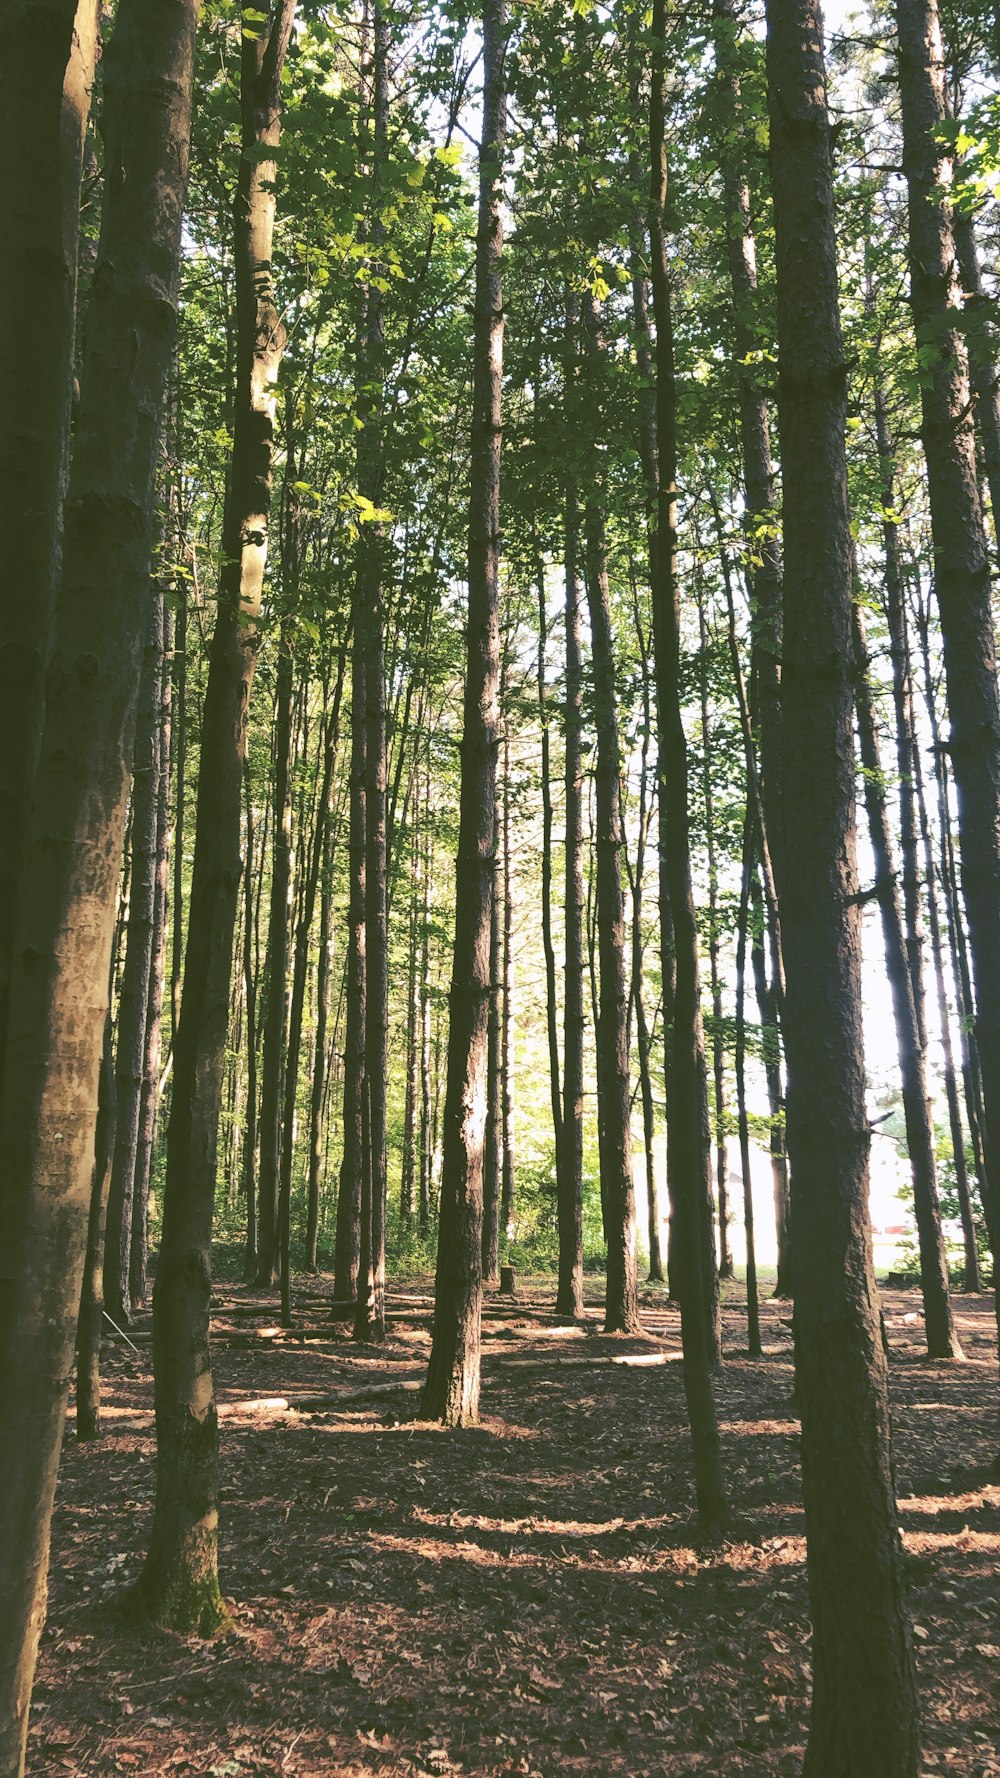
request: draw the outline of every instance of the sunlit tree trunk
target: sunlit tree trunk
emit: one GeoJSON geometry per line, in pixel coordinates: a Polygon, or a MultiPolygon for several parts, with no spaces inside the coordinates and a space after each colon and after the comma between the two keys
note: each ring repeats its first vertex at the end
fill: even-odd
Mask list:
{"type": "Polygon", "coordinates": [[[584,893],[583,878],[583,780],[581,734],[581,682],[582,676],[579,578],[578,573],[578,512],[575,490],[571,487],[565,496],[565,651],[566,657],[565,724],[565,827],[564,916],[565,928],[563,1089],[560,1156],[557,1177],[558,1201],[559,1263],[556,1313],[577,1319],[583,1313],[583,1256],[582,1211],[584,1021],[583,982],[584,893]]]}

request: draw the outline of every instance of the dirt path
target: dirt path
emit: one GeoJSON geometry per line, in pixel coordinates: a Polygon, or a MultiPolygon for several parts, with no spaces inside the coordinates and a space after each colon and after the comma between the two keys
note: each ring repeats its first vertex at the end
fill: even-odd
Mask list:
{"type": "MultiPolygon", "coordinates": [[[[808,1661],[804,1554],[787,1304],[764,1304],[764,1361],[748,1362],[740,1301],[726,1304],[727,1361],[717,1381],[727,1468],[743,1520],[739,1541],[709,1554],[694,1547],[676,1315],[658,1295],[643,1306],[647,1338],[621,1341],[599,1335],[598,1290],[590,1290],[587,1328],[558,1330],[548,1316],[549,1288],[528,1287],[515,1309],[489,1302],[481,1430],[454,1435],[419,1422],[417,1391],[429,1343],[429,1292],[417,1286],[395,1296],[388,1349],[355,1348],[344,1324],[329,1325],[321,1287],[310,1280],[299,1318],[310,1339],[288,1340],[277,1329],[273,1303],[221,1288],[214,1340],[224,1442],[223,1577],[238,1632],[210,1646],[134,1630],[118,1603],[141,1558],[152,1506],[153,1454],[148,1342],[112,1349],[107,1363],[107,1436],[98,1447],[66,1442],[54,1535],[51,1601],[34,1708],[29,1773],[352,1778],[353,1774],[590,1775],[798,1774],[804,1741],[808,1661]]],[[[987,1473],[997,1447],[997,1365],[991,1299],[955,1299],[967,1364],[952,1367],[922,1359],[918,1296],[890,1291],[885,1303],[891,1349],[898,1481],[918,1642],[927,1772],[1000,1778],[1000,1488],[987,1473]]]]}

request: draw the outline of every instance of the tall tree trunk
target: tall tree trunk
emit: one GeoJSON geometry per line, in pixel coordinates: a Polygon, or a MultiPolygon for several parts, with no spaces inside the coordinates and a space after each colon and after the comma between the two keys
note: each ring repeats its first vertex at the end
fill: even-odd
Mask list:
{"type": "MultiPolygon", "coordinates": [[[[382,1342],[385,1337],[385,1232],[387,1181],[386,1090],[388,1027],[387,789],[384,585],[387,541],[379,518],[360,527],[358,573],[361,632],[366,658],[366,842],[365,921],[366,939],[365,1070],[369,1133],[368,1164],[363,1173],[362,1218],[362,1252],[369,1255],[366,1275],[359,1276],[355,1337],[382,1342]],[[363,1194],[367,1183],[371,1201],[363,1194]]],[[[359,492],[379,508],[383,474],[382,409],[383,405],[385,304],[379,286],[385,277],[373,276],[367,292],[358,460],[359,492]]],[[[373,127],[370,246],[378,272],[383,271],[377,256],[386,232],[381,215],[388,149],[389,93],[388,79],[389,17],[378,0],[373,6],[373,127]]]]}
{"type": "Polygon", "coordinates": [[[566,833],[564,895],[565,934],[563,1092],[560,1147],[557,1174],[559,1251],[556,1314],[577,1319],[583,1314],[583,1263],[582,1194],[584,1058],[583,944],[585,910],[583,876],[583,780],[581,730],[581,683],[582,679],[578,553],[578,512],[575,488],[568,489],[565,502],[565,650],[566,659],[564,784],[566,833]]]}
{"type": "Polygon", "coordinates": [[[699,625],[699,695],[701,720],[703,797],[705,813],[709,901],[708,911],[710,978],[713,1017],[712,1066],[714,1093],[714,1132],[716,1151],[716,1191],[719,1232],[719,1278],[726,1279],[733,1277],[733,1264],[729,1248],[727,1175],[728,1163],[725,1123],[724,1063],[725,1049],[722,1019],[722,986],[719,967],[718,870],[716,851],[712,773],[712,740],[708,699],[708,638],[703,589],[699,578],[697,586],[699,625]]]}
{"type": "Polygon", "coordinates": [[[746,1019],[745,1006],[746,958],[751,902],[751,882],[756,870],[753,853],[755,838],[753,816],[749,813],[744,825],[742,882],[739,907],[736,967],[735,1073],[736,1081],[738,1137],[740,1150],[746,1253],[746,1277],[749,1355],[756,1359],[762,1355],[756,1258],[752,1179],[746,1087],[746,1019]]]}
{"type": "Polygon", "coordinates": [[[245,827],[245,855],[242,876],[244,895],[243,945],[244,998],[246,1038],[247,1103],[242,1156],[242,1186],[245,1202],[246,1230],[243,1272],[247,1280],[255,1279],[258,1260],[258,1197],[257,1193],[258,1115],[258,975],[255,941],[255,885],[254,816],[248,773],[244,771],[245,827]]]}
{"type": "Polygon", "coordinates": [[[950,150],[941,145],[948,116],[943,48],[936,0],[897,0],[904,171],[908,185],[910,294],[918,345],[934,347],[934,358],[921,382],[922,428],[950,722],[950,752],[957,790],[962,876],[976,994],[976,1040],[982,1067],[987,1175],[984,1209],[995,1260],[1000,1254],[1000,710],[987,543],[980,499],[974,423],[951,212],[945,193],[952,172],[950,150]]]}
{"type": "Polygon", "coordinates": [[[420,1004],[421,1062],[420,1156],[418,1211],[418,1224],[421,1235],[427,1236],[430,1226],[433,1152],[431,1092],[432,1082],[432,1015],[430,969],[430,905],[433,850],[430,822],[430,764],[428,755],[425,785],[425,831],[423,863],[420,1004]]]}
{"type": "Polygon", "coordinates": [[[0,593],[0,881],[0,1069],[2,1073],[14,933],[44,712],[45,687],[61,561],[62,505],[68,468],[75,319],[81,174],[98,35],[98,0],[46,0],[46,4],[6,5],[0,18],[0,92],[7,142],[3,277],[0,281],[0,337],[10,342],[3,392],[4,423],[0,435],[0,532],[4,540],[4,570],[0,593]]]}
{"type": "Polygon", "coordinates": [[[661,951],[664,984],[672,980],[670,1036],[666,1054],[668,1106],[668,1182],[671,1205],[670,1288],[680,1301],[684,1380],[699,1516],[710,1535],[720,1531],[728,1510],[710,1368],[715,1352],[710,1304],[715,1272],[711,1217],[710,1159],[704,1140],[705,1075],[697,932],[691,882],[687,751],[681,711],[679,582],[677,558],[677,484],[676,386],[666,224],[668,181],[665,80],[665,0],[655,0],[650,95],[650,191],[649,214],[651,277],[656,328],[656,409],[658,461],[656,550],[651,562],[660,810],[660,883],[661,951]],[[706,1226],[711,1275],[706,1264],[706,1226]]]}
{"type": "Polygon", "coordinates": [[[337,1204],[334,1268],[334,1298],[338,1301],[357,1301],[361,1246],[362,1176],[366,1161],[364,1147],[366,957],[365,938],[366,830],[366,738],[365,705],[366,665],[355,622],[355,645],[352,652],[351,681],[351,741],[349,836],[349,891],[346,972],[346,1023],[344,1053],[343,1142],[337,1204]]]}
{"type": "Polygon", "coordinates": [[[417,1046],[418,1008],[418,913],[420,890],[420,836],[416,818],[420,811],[416,808],[410,845],[411,859],[411,887],[408,923],[405,1050],[406,1070],[399,1208],[400,1229],[407,1232],[413,1227],[415,1207],[416,1153],[416,1107],[419,1073],[419,1059],[417,1046]]]}
{"type": "Polygon", "coordinates": [[[183,969],[185,809],[187,738],[187,661],[188,605],[186,584],[182,580],[177,611],[173,672],[173,703],[174,715],[172,731],[174,796],[173,871],[171,921],[170,985],[171,1049],[175,1038],[179,1020],[183,969]]]}
{"type": "Polygon", "coordinates": [[[947,1261],[937,1193],[934,1138],[921,1037],[915,1010],[912,979],[894,865],[876,722],[868,676],[867,648],[860,606],[851,608],[855,674],[855,699],[866,810],[875,869],[875,887],[880,908],[884,951],[896,1029],[907,1146],[913,1185],[928,1356],[952,1359],[962,1357],[954,1325],[949,1288],[947,1261]]]}
{"type": "Polygon", "coordinates": [[[468,556],[469,593],[455,925],[434,1330],[422,1408],[427,1415],[455,1426],[477,1420],[480,1384],[482,1183],[489,978],[489,936],[495,872],[497,708],[499,648],[500,457],[503,347],[501,183],[506,126],[505,114],[506,0],[483,0],[483,130],[479,161],[479,196],[473,348],[473,399],[468,556]]]}
{"type": "Polygon", "coordinates": [[[132,1232],[130,1262],[130,1296],[134,1310],[144,1305],[147,1296],[148,1218],[150,1179],[160,1085],[162,1005],[166,957],[167,902],[169,870],[169,818],[172,692],[173,612],[165,602],[164,609],[164,646],[160,687],[158,792],[153,940],[145,1019],[143,1080],[132,1194],[132,1232]]]}
{"type": "Polygon", "coordinates": [[[332,890],[332,853],[329,822],[325,821],[321,829],[322,854],[316,997],[315,1049],[310,1099],[309,1169],[307,1197],[306,1271],[317,1270],[320,1198],[323,1167],[324,1108],[328,1077],[327,1037],[330,1005],[331,946],[333,897],[332,890]]]}
{"type": "Polygon", "coordinates": [[[786,975],[785,1019],[797,1381],[801,1404],[803,1477],[813,1635],[812,1716],[803,1773],[811,1778],[915,1778],[918,1752],[918,1708],[892,1477],[888,1383],[867,1208],[869,1143],[863,1060],[860,914],[856,860],[851,621],[852,556],[844,440],[847,384],[839,316],[832,169],[821,17],[815,0],[768,0],[767,64],[776,245],[784,562],[783,760],[785,826],[796,842],[785,853],[782,877],[782,936],[786,975]]]}
{"type": "Polygon", "coordinates": [[[153,497],[159,431],[175,330],[181,218],[186,187],[197,0],[164,8],[155,0],[122,0],[105,62],[103,129],[109,178],[84,347],[80,398],[65,518],[53,654],[24,862],[9,1002],[7,1051],[0,1108],[0,1502],[0,1595],[4,1602],[4,1634],[0,1648],[0,1771],[14,1775],[21,1767],[38,1639],[44,1617],[50,1522],[76,1332],[91,1196],[98,1087],[142,648],[147,633],[153,497]]]}
{"type": "Polygon", "coordinates": [[[290,785],[292,746],[292,686],[291,625],[287,615],[282,621],[278,647],[274,725],[272,796],[272,848],[265,1001],[262,1024],[263,1038],[259,1136],[258,1247],[257,1286],[266,1289],[278,1282],[279,1264],[278,1200],[282,1133],[282,1084],[285,1052],[287,973],[292,857],[292,815],[290,785]]]}
{"type": "Polygon", "coordinates": [[[235,214],[238,332],[233,451],[223,524],[223,562],[204,704],[194,852],[181,1011],[175,1043],[161,1242],[153,1296],[153,1346],[157,1448],[156,1503],[149,1547],[137,1590],[149,1618],[174,1631],[211,1633],[227,1619],[218,1581],[218,1429],[209,1352],[210,1257],[219,1121],[240,874],[240,833],[247,711],[255,660],[268,533],[276,382],[285,335],[274,301],[271,271],[277,169],[275,155],[281,128],[281,73],[293,23],[294,0],[280,0],[264,22],[257,20],[241,41],[241,152],[235,214]]]}
{"type": "MultiPolygon", "coordinates": [[[[597,757],[595,769],[599,986],[596,1028],[601,1182],[608,1250],[605,1331],[635,1333],[639,1327],[637,1283],[637,1237],[631,1154],[628,1012],[629,997],[625,961],[625,925],[622,869],[621,752],[606,550],[603,474],[600,467],[600,445],[594,438],[595,478],[584,507],[585,581],[590,619],[597,757]]],[[[600,410],[605,353],[597,301],[587,292],[582,303],[585,384],[580,382],[591,412],[600,410]]]]}
{"type": "Polygon", "coordinates": [[[104,1316],[103,1259],[106,1213],[115,1141],[116,1099],[112,1026],[109,1012],[100,1069],[95,1140],[95,1160],[77,1338],[76,1393],[76,1428],[79,1441],[89,1441],[101,1438],[101,1361],[104,1316]]]}
{"type": "Polygon", "coordinates": [[[546,649],[548,634],[544,565],[536,546],[538,558],[536,568],[538,612],[537,684],[541,749],[540,770],[542,809],[541,898],[541,919],[546,988],[546,1026],[548,1042],[549,1076],[557,1182],[557,1189],[562,1146],[562,1116],[558,1035],[558,1004],[556,984],[556,958],[552,930],[552,856],[553,810],[550,764],[551,760],[549,702],[546,685],[546,649]]]}
{"type": "Polygon", "coordinates": [[[160,691],[163,666],[163,588],[153,582],[149,616],[150,628],[144,651],[133,764],[131,862],[125,958],[119,993],[116,1058],[116,1139],[107,1211],[104,1292],[110,1315],[123,1326],[131,1322],[130,1268],[134,1181],[143,1085],[148,1001],[155,932],[160,751],[160,691]]]}
{"type": "Polygon", "coordinates": [[[502,1095],[501,1066],[501,940],[500,900],[495,879],[490,924],[490,988],[487,1029],[486,1094],[486,1123],[484,1140],[482,1256],[484,1282],[497,1283],[499,1278],[500,1230],[502,1095]]]}
{"type": "MultiPolygon", "coordinates": [[[[298,1078],[309,966],[310,944],[318,889],[323,866],[340,739],[340,714],[346,669],[348,638],[340,646],[335,687],[325,723],[320,781],[310,846],[303,874],[301,902],[297,919],[292,985],[289,1005],[287,1046],[282,1113],[283,1130],[279,1180],[279,1206],[282,1321],[289,1326],[291,1318],[290,1253],[290,1213],[298,1078]]],[[[314,1180],[311,1148],[309,1182],[307,1193],[306,1270],[315,1270],[318,1229],[318,1174],[314,1180]]],[[[320,968],[328,973],[329,958],[323,959],[323,944],[329,949],[329,914],[328,910],[325,941],[321,935],[320,968]]],[[[322,1076],[325,1065],[320,1061],[317,1035],[316,1071],[322,1076]]]]}
{"type": "Polygon", "coordinates": [[[503,924],[501,1086],[501,1138],[502,1164],[500,1221],[504,1238],[508,1243],[513,1237],[514,1221],[515,1169],[514,1126],[514,994],[512,858],[511,837],[509,716],[504,714],[502,811],[501,824],[503,890],[503,924]]]}

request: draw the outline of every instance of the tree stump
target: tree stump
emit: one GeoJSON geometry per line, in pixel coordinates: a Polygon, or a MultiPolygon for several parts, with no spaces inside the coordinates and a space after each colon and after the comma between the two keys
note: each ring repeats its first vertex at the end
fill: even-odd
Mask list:
{"type": "Polygon", "coordinates": [[[516,1294],[516,1271],[512,1265],[501,1265],[500,1272],[499,1294],[513,1298],[516,1294]]]}

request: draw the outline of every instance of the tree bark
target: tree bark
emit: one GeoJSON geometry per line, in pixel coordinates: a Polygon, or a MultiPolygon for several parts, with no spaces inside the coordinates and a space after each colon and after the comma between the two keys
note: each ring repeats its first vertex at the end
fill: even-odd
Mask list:
{"type": "MultiPolygon", "coordinates": [[[[637,1232],[632,1172],[628,1024],[629,995],[625,961],[625,923],[622,872],[621,752],[606,550],[602,445],[594,438],[594,480],[584,506],[585,582],[590,618],[597,757],[595,772],[599,983],[596,1032],[599,1109],[599,1147],[607,1252],[605,1331],[635,1333],[639,1328],[637,1281],[637,1232]]],[[[591,413],[600,413],[605,354],[598,305],[588,292],[582,302],[583,368],[580,390],[591,413]]]]}
{"type": "Polygon", "coordinates": [[[722,987],[719,968],[718,869],[716,852],[712,774],[712,736],[709,716],[707,659],[708,639],[703,590],[699,579],[697,590],[699,623],[699,695],[701,720],[703,797],[705,810],[709,900],[708,911],[710,978],[713,1017],[712,1066],[714,1093],[714,1132],[716,1151],[716,1191],[719,1233],[719,1277],[726,1280],[734,1275],[728,1236],[728,1162],[725,1121],[724,1061],[725,1049],[722,1022],[722,987]]]}
{"type": "Polygon", "coordinates": [[[332,889],[332,852],[328,821],[322,829],[322,866],[316,986],[316,1025],[314,1059],[310,1098],[309,1168],[307,1194],[306,1271],[317,1270],[320,1199],[323,1164],[324,1110],[328,1080],[328,1027],[329,1021],[333,898],[332,889]]]}
{"type": "Polygon", "coordinates": [[[649,117],[650,169],[649,216],[651,275],[656,333],[656,422],[658,457],[656,548],[651,557],[659,785],[661,951],[666,1018],[669,1003],[670,1034],[666,1049],[668,1108],[668,1183],[671,1205],[670,1289],[680,1301],[684,1380],[699,1517],[709,1535],[720,1533],[728,1511],[710,1366],[716,1353],[712,1309],[716,1280],[711,1213],[710,1159],[705,1138],[706,1082],[700,1000],[698,944],[691,879],[686,742],[681,711],[679,582],[677,558],[677,426],[673,334],[666,225],[668,182],[665,81],[666,13],[664,0],[655,0],[649,117]]]}
{"type": "Polygon", "coordinates": [[[746,960],[751,901],[751,881],[755,871],[753,816],[749,815],[744,825],[742,882],[738,916],[738,931],[736,965],[736,999],[735,1064],[738,1135],[740,1151],[746,1248],[746,1277],[749,1355],[754,1359],[762,1356],[755,1240],[753,1193],[746,1088],[746,1023],[745,1006],[746,960]]]}
{"type": "Polygon", "coordinates": [[[563,1028],[563,1090],[559,1160],[557,1169],[559,1270],[555,1313],[575,1319],[583,1316],[583,1257],[582,1202],[584,1043],[583,946],[585,909],[583,877],[583,780],[581,730],[581,677],[580,591],[578,575],[578,511],[575,489],[569,488],[565,501],[565,648],[566,660],[564,785],[566,835],[564,893],[565,952],[563,1028]]]}
{"type": "Polygon", "coordinates": [[[158,720],[159,759],[153,940],[146,1006],[142,1090],[132,1195],[132,1231],[130,1261],[130,1298],[134,1310],[144,1305],[147,1292],[149,1186],[160,1089],[161,1024],[166,955],[167,903],[169,871],[169,814],[172,696],[173,613],[168,604],[164,606],[164,642],[158,720]]]}
{"type": "Polygon", "coordinates": [[[0,23],[0,98],[7,133],[4,274],[0,284],[0,336],[12,345],[4,373],[4,422],[0,438],[0,532],[4,540],[4,571],[0,594],[0,860],[0,1073],[3,1065],[13,941],[45,706],[45,685],[61,562],[62,505],[68,466],[74,343],[81,174],[98,35],[98,0],[45,0],[38,4],[5,6],[0,23]]]}
{"type": "Polygon", "coordinates": [[[266,989],[262,1026],[263,1041],[260,1096],[257,1263],[256,1285],[265,1290],[278,1282],[279,1246],[278,1206],[282,1135],[282,1086],[285,1051],[288,947],[292,861],[292,816],[290,786],[292,746],[291,704],[292,692],[291,624],[286,614],[280,627],[276,681],[272,791],[272,850],[267,952],[266,989]]]}
{"type": "Polygon", "coordinates": [[[432,1349],[423,1398],[423,1412],[452,1426],[478,1419],[480,1373],[482,1192],[489,973],[489,939],[495,868],[499,647],[500,462],[503,348],[501,180],[506,129],[505,68],[507,23],[506,0],[483,0],[483,130],[479,161],[479,195],[473,347],[473,399],[468,552],[469,589],[456,904],[439,1233],[432,1349]]]}
{"type": "Polygon", "coordinates": [[[151,1620],[176,1632],[210,1634],[228,1620],[218,1580],[218,1429],[209,1352],[210,1256],[221,1096],[240,877],[240,832],[248,702],[252,683],[268,536],[276,379],[286,336],[274,302],[271,269],[277,169],[274,155],[281,131],[281,72],[293,25],[294,0],[280,0],[264,22],[243,33],[241,49],[241,154],[234,216],[238,330],[233,450],[223,523],[223,563],[204,703],[194,851],[181,1010],[175,1042],[161,1241],[153,1298],[153,1350],[157,1459],[155,1512],[148,1551],[138,1584],[139,1600],[151,1620]]]}
{"type": "Polygon", "coordinates": [[[776,245],[784,560],[783,760],[785,828],[796,844],[786,848],[782,880],[782,937],[786,976],[785,1018],[797,1382],[801,1404],[803,1477],[813,1635],[813,1708],[803,1774],[813,1778],[915,1778],[918,1754],[918,1707],[892,1477],[888,1382],[867,1210],[869,1136],[863,1065],[860,914],[855,850],[850,518],[844,445],[847,383],[839,316],[832,169],[821,18],[815,0],[768,0],[767,64],[776,245]]]}
{"type": "Polygon", "coordinates": [[[146,1025],[155,933],[160,752],[160,692],[163,667],[163,588],[154,584],[149,631],[144,652],[133,763],[129,907],[124,964],[119,991],[116,1056],[116,1137],[106,1224],[104,1294],[111,1316],[123,1327],[131,1322],[130,1264],[135,1171],[144,1076],[146,1025]]]}
{"type": "Polygon", "coordinates": [[[50,1522],[77,1324],[91,1195],[98,1086],[142,649],[147,629],[153,498],[159,431],[175,332],[180,233],[187,169],[197,0],[164,8],[156,0],[122,0],[105,62],[104,135],[109,176],[85,340],[73,465],[67,494],[54,645],[24,868],[10,997],[0,1125],[0,1267],[0,1590],[5,1614],[0,1659],[0,1771],[20,1771],[38,1640],[44,1615],[50,1522]]]}

